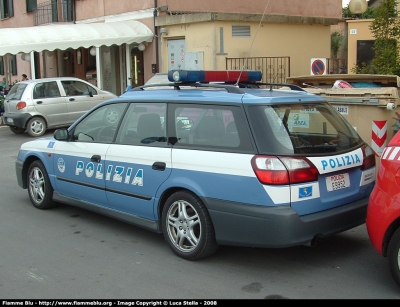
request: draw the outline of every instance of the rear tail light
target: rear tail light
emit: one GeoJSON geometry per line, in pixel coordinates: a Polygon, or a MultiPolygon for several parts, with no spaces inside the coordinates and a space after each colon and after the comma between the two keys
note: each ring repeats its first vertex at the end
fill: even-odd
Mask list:
{"type": "Polygon", "coordinates": [[[305,158],[282,157],[270,156],[254,156],[251,161],[253,169],[259,181],[264,184],[277,185],[283,185],[313,181],[317,181],[319,172],[313,164],[305,158]]]}
{"type": "Polygon", "coordinates": [[[362,147],[363,157],[363,163],[361,167],[362,170],[364,170],[375,166],[376,164],[376,157],[374,152],[372,148],[366,144],[362,147]]]}
{"type": "Polygon", "coordinates": [[[16,104],[16,109],[19,110],[24,109],[22,108],[26,108],[27,104],[26,106],[26,102],[20,101],[22,102],[18,102],[17,106],[16,104]]]}

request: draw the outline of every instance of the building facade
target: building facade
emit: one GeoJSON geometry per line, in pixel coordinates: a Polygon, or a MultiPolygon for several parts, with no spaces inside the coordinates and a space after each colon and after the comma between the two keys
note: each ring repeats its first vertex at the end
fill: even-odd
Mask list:
{"type": "Polygon", "coordinates": [[[342,8],[341,0],[250,0],[246,1],[226,0],[127,0],[0,0],[0,34],[5,42],[0,48],[0,77],[5,76],[9,84],[20,80],[23,72],[32,78],[60,76],[73,76],[87,80],[103,89],[111,91],[118,95],[122,93],[128,85],[142,85],[157,72],[165,72],[171,69],[262,69],[265,81],[278,82],[289,76],[310,74],[311,58],[330,58],[330,27],[337,24],[341,18],[342,8]]]}

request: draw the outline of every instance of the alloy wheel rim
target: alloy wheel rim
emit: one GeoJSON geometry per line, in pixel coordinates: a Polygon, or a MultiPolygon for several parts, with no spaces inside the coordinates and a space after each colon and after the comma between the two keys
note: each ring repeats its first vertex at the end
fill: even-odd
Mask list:
{"type": "Polygon", "coordinates": [[[201,225],[200,218],[197,212],[190,203],[181,200],[173,203],[169,209],[167,215],[167,225],[168,235],[171,241],[177,249],[183,252],[190,252],[194,250],[198,245],[200,241],[201,237],[201,225]]]}
{"type": "Polygon", "coordinates": [[[43,174],[39,168],[35,167],[31,171],[29,178],[29,188],[30,194],[35,203],[40,204],[43,200],[45,195],[44,194],[45,185],[44,178],[43,174]]]}

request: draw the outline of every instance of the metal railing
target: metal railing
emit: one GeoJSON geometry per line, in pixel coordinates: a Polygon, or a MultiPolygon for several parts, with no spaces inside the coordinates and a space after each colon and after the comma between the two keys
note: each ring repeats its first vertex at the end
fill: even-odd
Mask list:
{"type": "Polygon", "coordinates": [[[341,58],[327,58],[327,63],[326,61],[327,67],[327,74],[346,74],[347,72],[347,59],[341,58]]]}
{"type": "Polygon", "coordinates": [[[34,26],[38,25],[45,24],[60,22],[70,22],[74,20],[74,0],[53,0],[45,2],[38,4],[37,8],[34,12],[34,26]]]}
{"type": "Polygon", "coordinates": [[[290,57],[286,56],[282,57],[262,57],[240,58],[226,58],[226,70],[239,70],[243,69],[252,70],[260,70],[262,73],[262,82],[269,83],[285,83],[287,77],[290,77],[290,57]]]}

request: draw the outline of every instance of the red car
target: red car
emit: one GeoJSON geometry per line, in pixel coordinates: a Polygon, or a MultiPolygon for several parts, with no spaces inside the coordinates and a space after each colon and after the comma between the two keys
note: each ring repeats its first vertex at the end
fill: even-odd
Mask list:
{"type": "Polygon", "coordinates": [[[388,258],[389,267],[392,275],[397,284],[400,286],[400,133],[397,133],[390,141],[382,153],[376,183],[370,197],[368,206],[366,223],[368,234],[372,244],[378,253],[388,258]]]}

